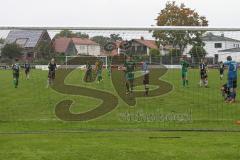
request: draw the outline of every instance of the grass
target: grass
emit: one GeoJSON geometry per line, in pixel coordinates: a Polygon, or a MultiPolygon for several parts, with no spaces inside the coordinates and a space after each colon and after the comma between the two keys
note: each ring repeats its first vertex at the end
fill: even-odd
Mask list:
{"type": "MultiPolygon", "coordinates": [[[[209,75],[209,84],[210,88],[201,88],[198,86],[199,78],[198,70],[189,70],[189,77],[190,85],[186,88],[182,87],[181,83],[179,70],[170,70],[161,78],[174,86],[174,90],[167,94],[162,96],[147,98],[138,98],[137,103],[134,107],[130,107],[118,97],[119,103],[116,109],[109,113],[99,118],[90,121],[82,122],[65,122],[60,120],[56,117],[54,112],[55,106],[60,100],[69,99],[75,102],[71,107],[71,111],[75,113],[84,112],[95,108],[101,101],[101,100],[83,96],[78,96],[62,94],[55,91],[50,88],[46,88],[46,83],[47,71],[32,70],[30,80],[25,80],[23,74],[20,78],[20,85],[18,89],[13,88],[11,71],[3,70],[0,71],[0,144],[1,148],[0,155],[0,159],[114,159],[212,159],[239,159],[239,152],[240,144],[237,140],[240,133],[236,132],[156,132],[162,130],[225,130],[229,131],[240,130],[240,126],[236,125],[235,121],[240,120],[240,112],[239,101],[235,104],[225,104],[222,99],[220,92],[220,86],[227,80],[219,81],[218,70],[210,70],[209,75]],[[146,118],[147,116],[156,114],[162,118],[155,120],[146,118]]],[[[117,96],[110,78],[104,72],[104,80],[101,84],[94,83],[86,83],[82,81],[83,74],[80,70],[75,70],[65,79],[65,83],[110,92],[117,96]]],[[[137,90],[143,90],[142,86],[137,88],[137,90]]],[[[157,88],[156,86],[151,86],[151,90],[157,88]]]]}
{"type": "Polygon", "coordinates": [[[206,132],[202,133],[182,132],[122,132],[84,132],[82,133],[46,134],[0,135],[0,142],[1,146],[0,155],[1,159],[28,160],[53,160],[51,159],[60,160],[64,159],[79,160],[103,160],[107,159],[116,160],[134,160],[136,159],[147,160],[151,159],[156,160],[164,160],[168,159],[181,160],[200,160],[204,159],[215,160],[237,160],[240,156],[239,150],[240,146],[239,140],[240,133],[210,133],[206,132]]]}

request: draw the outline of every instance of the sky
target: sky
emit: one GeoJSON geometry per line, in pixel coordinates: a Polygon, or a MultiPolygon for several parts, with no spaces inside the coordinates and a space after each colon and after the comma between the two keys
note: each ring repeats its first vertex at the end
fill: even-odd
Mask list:
{"type": "MultiPolygon", "coordinates": [[[[0,26],[145,26],[156,25],[154,20],[162,8],[163,9],[167,0],[69,0],[65,1],[61,0],[0,0],[0,26]]],[[[240,27],[240,8],[239,10],[240,0],[176,0],[177,3],[184,3],[190,8],[194,9],[202,15],[206,16],[210,23],[210,26],[240,27]]]]}
{"type": "MultiPolygon", "coordinates": [[[[37,27],[45,26],[145,26],[147,27],[156,24],[155,19],[160,11],[165,5],[168,0],[66,0],[68,1],[60,0],[0,0],[0,26],[39,26],[37,27]]],[[[209,21],[209,25],[213,27],[217,26],[220,27],[240,27],[240,8],[239,10],[240,0],[175,0],[179,4],[184,2],[186,6],[196,10],[201,15],[206,16],[209,21]]]]}

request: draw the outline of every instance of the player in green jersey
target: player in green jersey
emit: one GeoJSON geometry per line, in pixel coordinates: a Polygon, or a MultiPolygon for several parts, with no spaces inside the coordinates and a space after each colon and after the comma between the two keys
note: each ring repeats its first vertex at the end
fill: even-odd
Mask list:
{"type": "Polygon", "coordinates": [[[181,68],[182,66],[181,71],[182,77],[182,81],[184,88],[186,85],[187,87],[189,83],[188,82],[188,71],[189,63],[183,58],[180,59],[181,68]]]}
{"type": "Polygon", "coordinates": [[[128,94],[133,92],[134,81],[134,77],[135,63],[132,58],[132,56],[127,56],[127,58],[124,64],[125,78],[126,92],[127,96],[128,94]]]}
{"type": "Polygon", "coordinates": [[[103,80],[102,75],[103,62],[100,60],[98,60],[95,64],[96,68],[95,66],[97,77],[97,81],[99,84],[101,80],[102,81],[103,80]]]}

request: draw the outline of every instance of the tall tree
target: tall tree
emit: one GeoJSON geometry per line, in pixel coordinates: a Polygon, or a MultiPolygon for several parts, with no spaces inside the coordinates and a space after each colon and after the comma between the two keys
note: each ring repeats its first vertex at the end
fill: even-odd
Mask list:
{"type": "Polygon", "coordinates": [[[121,36],[118,34],[111,34],[110,37],[111,40],[115,42],[118,41],[122,41],[123,40],[121,36]]]}
{"type": "Polygon", "coordinates": [[[61,30],[63,31],[59,31],[61,32],[57,34],[56,33],[55,38],[61,37],[74,38],[72,37],[81,38],[89,38],[89,35],[85,33],[77,32],[75,33],[70,30],[61,30]]]}
{"type": "Polygon", "coordinates": [[[68,30],[61,30],[63,31],[59,31],[61,32],[55,35],[56,38],[61,37],[65,37],[72,38],[74,34],[72,31],[68,30]]]}
{"type": "MultiPolygon", "coordinates": [[[[208,22],[205,16],[200,16],[196,11],[186,7],[183,3],[179,6],[174,2],[167,2],[166,6],[159,14],[159,15],[156,20],[157,20],[157,25],[160,26],[208,26],[208,22]]],[[[153,33],[153,37],[155,37],[157,41],[158,40],[160,44],[165,45],[171,45],[175,48],[179,49],[181,54],[182,54],[187,45],[190,44],[192,45],[202,43],[201,38],[201,36],[205,33],[202,31],[156,31],[153,33]]]]}
{"type": "Polygon", "coordinates": [[[42,41],[42,43],[41,41],[37,47],[36,46],[37,57],[40,58],[47,58],[51,57],[51,56],[54,51],[53,47],[52,47],[51,43],[50,43],[46,41],[42,41]]]}
{"type": "Polygon", "coordinates": [[[21,48],[18,44],[14,43],[10,44],[7,44],[2,48],[1,53],[3,56],[4,57],[6,57],[10,59],[19,58],[23,55],[23,48],[21,48]]]}
{"type": "Polygon", "coordinates": [[[189,52],[189,54],[190,54],[192,58],[199,59],[201,59],[205,57],[207,53],[203,46],[199,44],[197,44],[193,45],[193,46],[189,52]]]}
{"type": "Polygon", "coordinates": [[[88,40],[89,36],[89,35],[85,33],[77,32],[74,34],[74,37],[83,38],[87,38],[88,40]]]}
{"type": "Polygon", "coordinates": [[[91,38],[91,40],[99,44],[102,50],[103,50],[105,45],[109,42],[112,41],[111,38],[102,36],[95,36],[91,38]]]}

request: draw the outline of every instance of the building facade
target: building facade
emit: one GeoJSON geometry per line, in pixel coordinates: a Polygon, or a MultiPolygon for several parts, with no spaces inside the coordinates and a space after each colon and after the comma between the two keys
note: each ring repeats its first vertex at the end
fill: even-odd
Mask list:
{"type": "Polygon", "coordinates": [[[84,55],[99,56],[101,53],[100,45],[95,42],[90,40],[91,39],[76,38],[72,38],[72,40],[74,44],[77,51],[77,55],[84,55]]]}
{"type": "MultiPolygon", "coordinates": [[[[207,33],[206,35],[202,37],[202,40],[205,44],[204,49],[205,49],[207,53],[206,57],[218,59],[220,51],[222,50],[226,50],[234,48],[239,48],[240,46],[240,40],[229,38],[225,36],[223,35],[225,34],[219,35],[215,35],[212,33],[207,33]]],[[[184,53],[184,55],[188,55],[188,52],[191,50],[192,46],[190,45],[188,45],[185,50],[184,53]]]]}
{"type": "Polygon", "coordinates": [[[219,51],[219,55],[218,59],[220,63],[220,61],[224,62],[226,61],[228,56],[231,56],[233,60],[239,63],[240,63],[240,48],[231,48],[233,49],[228,49],[219,51]]]}
{"type": "Polygon", "coordinates": [[[133,39],[132,42],[132,47],[131,52],[136,55],[148,55],[149,57],[150,53],[150,50],[153,49],[158,49],[158,47],[156,43],[156,41],[152,40],[145,40],[142,36],[141,39],[133,39]]]}

